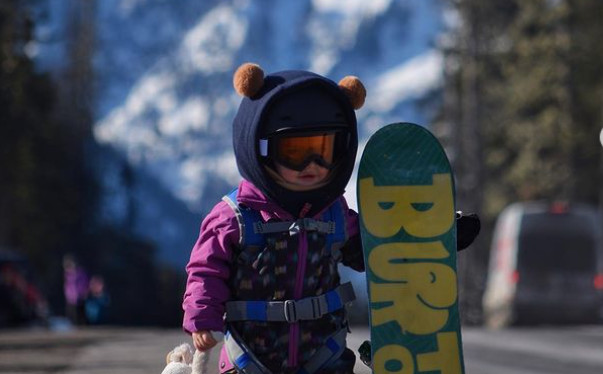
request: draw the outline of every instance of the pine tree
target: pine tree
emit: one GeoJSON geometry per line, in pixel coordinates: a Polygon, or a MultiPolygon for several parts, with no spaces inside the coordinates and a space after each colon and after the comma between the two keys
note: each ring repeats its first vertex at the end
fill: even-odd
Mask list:
{"type": "Polygon", "coordinates": [[[449,146],[454,159],[460,207],[474,206],[482,216],[485,229],[476,245],[465,254],[461,254],[459,275],[463,289],[461,303],[472,322],[481,300],[478,293],[486,267],[491,230],[496,216],[509,203],[536,199],[576,201],[600,204],[602,150],[597,138],[601,125],[602,75],[598,68],[603,62],[599,39],[603,28],[600,24],[603,4],[596,0],[547,0],[492,2],[473,0],[460,0],[453,2],[462,19],[446,49],[447,63],[444,107],[437,125],[448,123],[450,128],[443,132],[452,135],[449,146]]]}
{"type": "Polygon", "coordinates": [[[21,1],[11,0],[0,4],[0,168],[0,245],[21,252],[29,259],[44,291],[52,296],[59,294],[62,286],[62,273],[61,258],[63,253],[72,252],[81,246],[84,227],[89,220],[89,203],[94,201],[91,191],[95,191],[95,182],[87,169],[81,154],[72,151],[83,149],[85,144],[90,138],[85,134],[75,134],[65,128],[63,120],[57,110],[57,88],[50,76],[37,72],[32,61],[25,52],[27,44],[32,42],[34,23],[30,16],[28,6],[21,1]]]}

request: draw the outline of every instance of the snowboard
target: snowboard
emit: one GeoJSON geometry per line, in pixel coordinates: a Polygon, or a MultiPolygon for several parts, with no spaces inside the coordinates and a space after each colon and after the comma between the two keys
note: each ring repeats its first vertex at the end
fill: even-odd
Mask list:
{"type": "Polygon", "coordinates": [[[358,175],[357,190],[361,235],[365,261],[370,311],[371,363],[373,373],[432,373],[453,374],[464,373],[464,368],[457,293],[455,202],[454,182],[449,161],[440,143],[427,129],[413,123],[395,123],[383,127],[370,138],[361,157],[358,175]]]}

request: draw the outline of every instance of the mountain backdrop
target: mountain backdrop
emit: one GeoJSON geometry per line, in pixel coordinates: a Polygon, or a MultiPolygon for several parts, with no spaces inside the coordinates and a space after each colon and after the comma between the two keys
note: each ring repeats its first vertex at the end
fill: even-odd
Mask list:
{"type": "MultiPolygon", "coordinates": [[[[451,17],[439,0],[298,0],[237,0],[229,1],[207,0],[104,0],[86,2],[93,5],[85,21],[94,36],[92,56],[94,135],[100,146],[93,151],[94,165],[102,181],[103,195],[99,217],[107,222],[117,225],[129,224],[138,234],[157,244],[159,260],[181,268],[186,263],[202,218],[239,180],[231,144],[231,122],[240,100],[232,87],[232,74],[242,62],[257,62],[267,73],[289,69],[308,69],[337,81],[345,75],[356,75],[364,82],[368,92],[366,105],[357,112],[361,142],[383,125],[391,122],[404,121],[428,124],[439,101],[443,59],[436,46],[451,17]]],[[[69,12],[80,11],[77,0],[39,2],[36,44],[29,48],[41,70],[60,71],[63,67],[71,32],[69,12]]],[[[351,206],[356,207],[354,178],[346,193],[351,206]]]]}

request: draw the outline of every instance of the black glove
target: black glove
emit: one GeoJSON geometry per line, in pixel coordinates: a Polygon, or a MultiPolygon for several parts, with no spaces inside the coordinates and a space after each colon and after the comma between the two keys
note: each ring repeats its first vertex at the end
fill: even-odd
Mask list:
{"type": "Polygon", "coordinates": [[[463,212],[459,211],[456,213],[457,235],[457,251],[460,251],[468,247],[473,242],[480,232],[481,224],[480,220],[477,214],[473,213],[465,215],[463,212]]]}
{"type": "Polygon", "coordinates": [[[361,240],[360,233],[350,239],[345,246],[341,251],[342,255],[342,264],[355,270],[360,272],[364,272],[365,270],[364,258],[361,240]]]}
{"type": "Polygon", "coordinates": [[[365,340],[358,349],[359,355],[361,360],[366,366],[371,367],[372,362],[371,361],[371,342],[367,340],[365,340]]]}

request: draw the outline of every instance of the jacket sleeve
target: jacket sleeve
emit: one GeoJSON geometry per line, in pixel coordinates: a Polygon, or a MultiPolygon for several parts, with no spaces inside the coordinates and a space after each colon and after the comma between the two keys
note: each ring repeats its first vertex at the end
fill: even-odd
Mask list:
{"type": "Polygon", "coordinates": [[[184,316],[183,321],[183,328],[186,332],[190,333],[202,330],[223,331],[224,327],[223,318],[225,310],[225,303],[230,297],[228,282],[230,275],[230,265],[233,248],[238,245],[239,237],[239,227],[233,210],[224,202],[219,202],[202,222],[199,237],[192,250],[189,262],[186,267],[187,280],[183,303],[184,316]]]}
{"type": "Polygon", "coordinates": [[[362,249],[362,245],[359,226],[358,215],[354,210],[348,208],[344,198],[343,203],[346,214],[348,240],[342,249],[342,264],[355,270],[361,272],[365,271],[364,256],[362,249]]]}

